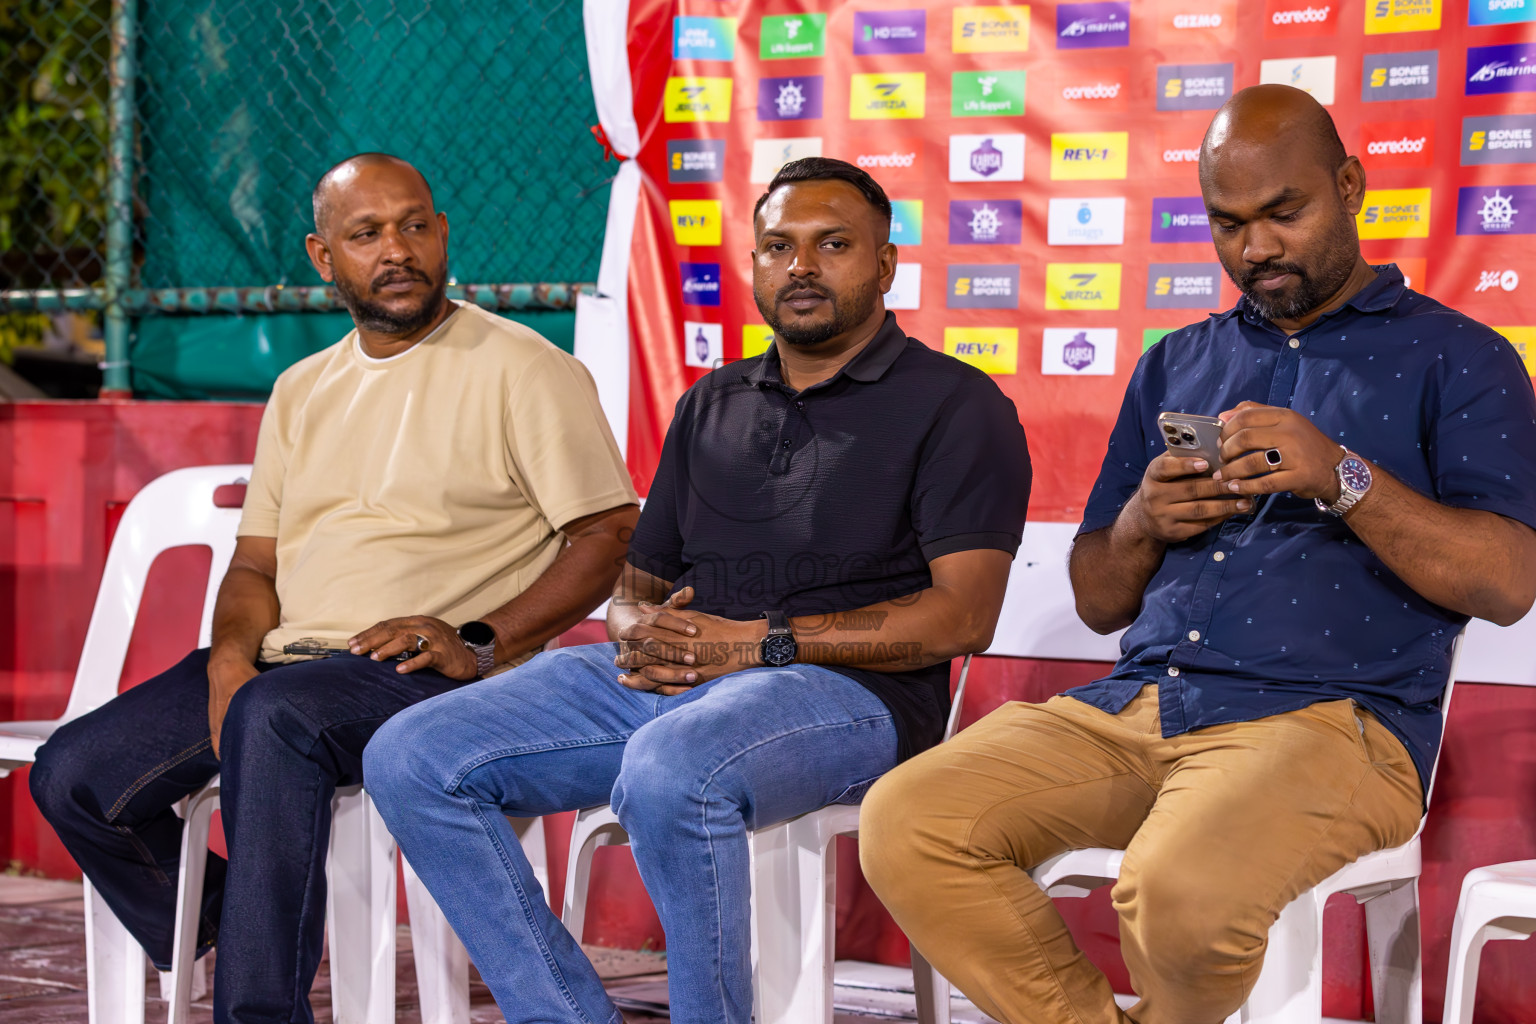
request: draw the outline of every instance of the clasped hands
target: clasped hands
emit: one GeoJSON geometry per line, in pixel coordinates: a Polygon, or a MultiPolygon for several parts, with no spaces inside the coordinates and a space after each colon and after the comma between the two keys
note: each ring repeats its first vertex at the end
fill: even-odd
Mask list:
{"type": "Polygon", "coordinates": [[[739,621],[686,609],[696,595],[692,587],[684,587],[659,604],[638,602],[639,616],[618,632],[619,654],[613,659],[616,666],[627,671],[617,678],[626,687],[670,696],[685,693],[697,685],[736,671],[759,666],[759,642],[768,629],[764,620],[739,621]]]}
{"type": "Polygon", "coordinates": [[[1319,498],[1330,504],[1339,497],[1339,483],[1334,469],[1344,456],[1340,447],[1303,416],[1288,409],[1247,401],[1217,415],[1223,422],[1221,450],[1224,466],[1209,476],[1207,460],[1163,453],[1152,460],[1133,499],[1143,528],[1150,537],[1168,544],[1185,540],[1252,508],[1254,495],[1290,492],[1303,499],[1319,498]]]}

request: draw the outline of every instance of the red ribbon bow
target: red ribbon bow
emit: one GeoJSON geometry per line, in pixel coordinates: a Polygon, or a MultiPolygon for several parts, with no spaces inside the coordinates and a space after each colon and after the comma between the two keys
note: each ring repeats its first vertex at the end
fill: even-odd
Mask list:
{"type": "Polygon", "coordinates": [[[618,153],[614,150],[601,125],[590,126],[590,131],[594,138],[603,148],[605,162],[612,158],[621,162],[629,158],[618,153]]]}

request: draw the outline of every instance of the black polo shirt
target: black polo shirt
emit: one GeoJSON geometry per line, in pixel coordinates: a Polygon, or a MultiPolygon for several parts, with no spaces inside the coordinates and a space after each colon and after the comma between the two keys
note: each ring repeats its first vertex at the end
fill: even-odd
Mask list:
{"type": "MultiPolygon", "coordinates": [[[[633,565],[680,588],[695,587],[692,609],[738,620],[756,619],[764,610],[783,609],[792,617],[837,613],[913,594],[931,586],[928,561],[957,551],[990,548],[1016,553],[1025,520],[1032,473],[1025,438],[1014,405],[983,372],[907,337],[890,312],[872,342],[832,378],[798,393],[783,383],[776,350],[714,370],[686,392],[678,403],[627,558],[633,565]]],[[[948,662],[916,671],[890,674],[828,665],[872,690],[894,713],[901,759],[940,741],[949,706],[948,662]]]]}

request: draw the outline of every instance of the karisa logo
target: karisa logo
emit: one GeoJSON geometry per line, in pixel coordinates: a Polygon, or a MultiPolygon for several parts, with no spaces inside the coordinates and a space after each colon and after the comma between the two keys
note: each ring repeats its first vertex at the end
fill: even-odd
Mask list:
{"type": "Polygon", "coordinates": [[[1088,339],[1086,331],[1080,331],[1074,335],[1073,339],[1063,347],[1063,362],[1075,371],[1080,371],[1093,364],[1095,358],[1096,348],[1088,339]]]}
{"type": "Polygon", "coordinates": [[[993,139],[987,138],[970,154],[970,167],[975,173],[985,176],[995,175],[1003,167],[1003,154],[994,144],[993,139]]]}
{"type": "Polygon", "coordinates": [[[1481,270],[1479,282],[1474,290],[1479,293],[1497,288],[1507,292],[1514,292],[1519,287],[1519,274],[1512,269],[1504,270],[1481,270]]]}
{"type": "Polygon", "coordinates": [[[709,340],[701,326],[696,334],[694,342],[696,358],[702,363],[708,363],[710,354],[710,345],[709,340]]]}

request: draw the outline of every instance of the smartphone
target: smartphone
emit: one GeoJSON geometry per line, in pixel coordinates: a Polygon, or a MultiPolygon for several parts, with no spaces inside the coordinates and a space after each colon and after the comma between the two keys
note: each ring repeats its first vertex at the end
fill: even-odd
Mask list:
{"type": "Polygon", "coordinates": [[[1168,452],[1176,456],[1190,458],[1204,458],[1210,466],[1204,475],[1209,475],[1222,467],[1223,461],[1220,449],[1223,424],[1218,418],[1169,412],[1163,412],[1158,417],[1158,423],[1168,452]]]}
{"type": "MultiPolygon", "coordinates": [[[[311,638],[305,638],[295,642],[285,644],[282,652],[286,654],[316,657],[328,657],[351,654],[349,648],[327,646],[325,641],[311,638]]],[[[393,656],[393,660],[408,660],[416,655],[416,651],[407,651],[393,656]]]]}

